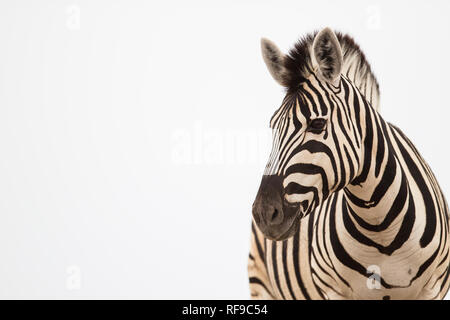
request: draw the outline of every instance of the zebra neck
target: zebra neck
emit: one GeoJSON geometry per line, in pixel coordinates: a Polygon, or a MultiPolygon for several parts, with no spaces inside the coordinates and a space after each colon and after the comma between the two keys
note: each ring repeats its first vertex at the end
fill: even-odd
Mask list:
{"type": "Polygon", "coordinates": [[[409,189],[404,173],[400,170],[394,171],[394,179],[388,182],[383,179],[375,181],[368,180],[362,187],[352,187],[346,188],[342,200],[341,217],[347,231],[353,238],[357,240],[356,244],[364,244],[360,248],[364,251],[365,246],[376,247],[379,252],[390,256],[405,243],[413,229],[415,217],[413,198],[409,189]],[[365,198],[371,193],[366,190],[374,190],[369,198],[365,198]]]}
{"type": "Polygon", "coordinates": [[[370,67],[367,62],[361,64],[361,58],[360,54],[355,53],[345,56],[343,68],[342,72],[346,77],[350,81],[357,87],[364,97],[367,102],[370,103],[373,108],[378,111],[379,109],[379,100],[380,96],[378,83],[375,77],[371,71],[370,72],[370,67]]]}
{"type": "Polygon", "coordinates": [[[364,228],[370,231],[382,231],[386,230],[390,227],[396,227],[398,221],[397,217],[408,213],[408,201],[411,201],[410,193],[405,173],[397,159],[394,149],[389,141],[388,124],[375,112],[370,112],[373,117],[375,128],[371,129],[371,134],[365,134],[364,147],[365,149],[363,162],[363,167],[359,176],[351,183],[344,190],[343,212],[354,218],[356,222],[364,228]]]}

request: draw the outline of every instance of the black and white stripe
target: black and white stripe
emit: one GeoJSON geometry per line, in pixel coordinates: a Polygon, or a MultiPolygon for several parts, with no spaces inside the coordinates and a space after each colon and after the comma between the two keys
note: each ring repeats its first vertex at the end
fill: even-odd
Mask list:
{"type": "Polygon", "coordinates": [[[318,37],[333,37],[332,31],[326,29],[320,33],[305,37],[289,56],[277,57],[283,64],[279,82],[288,88],[287,94],[281,106],[272,117],[270,124],[273,130],[273,147],[255,203],[249,263],[249,273],[251,293],[253,298],[303,299],[443,299],[449,287],[449,216],[447,204],[432,171],[406,136],[396,127],[385,121],[378,111],[378,84],[359,48],[349,37],[338,34],[339,48],[328,38],[323,38],[327,50],[318,59],[331,52],[331,61],[334,48],[342,50],[343,62],[337,79],[328,82],[312,59],[314,39],[318,37]],[[271,190],[279,187],[281,217],[276,209],[266,222],[268,202],[271,196],[264,182],[275,177],[280,181],[278,186],[270,185],[271,190]],[[295,227],[293,232],[278,232],[284,222],[295,227]],[[314,119],[324,119],[325,127],[319,130],[314,129],[314,119]],[[380,285],[374,287],[367,284],[373,279],[380,285]],[[288,213],[289,207],[295,207],[295,214],[288,213]]]}

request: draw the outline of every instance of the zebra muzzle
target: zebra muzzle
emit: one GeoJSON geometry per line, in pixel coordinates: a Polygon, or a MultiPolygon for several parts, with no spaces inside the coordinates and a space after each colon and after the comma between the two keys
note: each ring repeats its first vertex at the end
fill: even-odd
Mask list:
{"type": "Polygon", "coordinates": [[[298,226],[298,220],[303,216],[302,212],[303,210],[301,204],[290,204],[285,201],[283,197],[282,177],[275,175],[265,175],[262,179],[260,187],[252,208],[252,212],[254,220],[259,228],[267,238],[274,240],[282,240],[286,239],[294,234],[296,226],[298,226]]]}

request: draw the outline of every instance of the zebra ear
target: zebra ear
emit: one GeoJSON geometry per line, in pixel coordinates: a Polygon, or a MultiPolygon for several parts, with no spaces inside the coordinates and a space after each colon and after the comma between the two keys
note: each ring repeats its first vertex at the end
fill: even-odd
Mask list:
{"type": "Polygon", "coordinates": [[[284,55],[274,43],[268,39],[262,38],[261,41],[261,46],[263,59],[270,73],[275,80],[281,85],[285,85],[286,75],[286,70],[284,65],[284,61],[285,57],[284,55]]]}
{"type": "Polygon", "coordinates": [[[320,71],[320,73],[325,80],[336,86],[339,82],[340,76],[343,63],[342,52],[339,42],[335,34],[331,29],[327,27],[318,33],[315,38],[312,46],[315,63],[320,71]]]}

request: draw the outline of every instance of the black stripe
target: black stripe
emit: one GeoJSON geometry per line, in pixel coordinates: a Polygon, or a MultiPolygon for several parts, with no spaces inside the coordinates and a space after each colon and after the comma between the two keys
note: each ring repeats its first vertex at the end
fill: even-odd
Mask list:
{"type": "MultiPolygon", "coordinates": [[[[411,157],[396,135],[394,135],[397,142],[398,147],[410,171],[412,176],[416,182],[422,194],[426,209],[426,222],[425,229],[422,235],[420,240],[420,244],[422,248],[426,247],[432,240],[435,234],[436,230],[436,213],[434,203],[432,197],[424,179],[414,160],[411,157]]],[[[406,138],[401,131],[397,130],[396,131],[406,140],[406,138]]]]}
{"type": "Polygon", "coordinates": [[[293,245],[293,258],[295,274],[297,281],[303,295],[306,300],[310,300],[311,299],[306,289],[302,280],[300,272],[299,259],[299,250],[300,252],[299,243],[299,232],[298,232],[294,234],[293,245]]]}
{"type": "Polygon", "coordinates": [[[260,285],[272,296],[271,292],[270,291],[266,286],[259,278],[255,277],[249,277],[249,283],[252,284],[256,284],[260,285]]]}
{"type": "Polygon", "coordinates": [[[255,241],[258,253],[260,258],[263,262],[266,267],[265,253],[264,255],[264,253],[261,245],[257,236],[256,227],[255,228],[255,223],[253,220],[252,225],[252,232],[254,236],[255,241]]]}
{"type": "Polygon", "coordinates": [[[287,286],[290,294],[293,299],[297,299],[293,291],[289,275],[287,259],[287,245],[288,241],[283,241],[282,248],[282,258],[283,264],[284,278],[285,276],[287,286]]]}
{"type": "Polygon", "coordinates": [[[278,271],[277,259],[276,255],[277,251],[277,242],[275,241],[271,241],[272,243],[272,248],[271,252],[272,256],[272,261],[273,271],[275,279],[276,286],[278,290],[281,295],[283,300],[285,300],[285,297],[281,287],[280,282],[278,271]]]}

